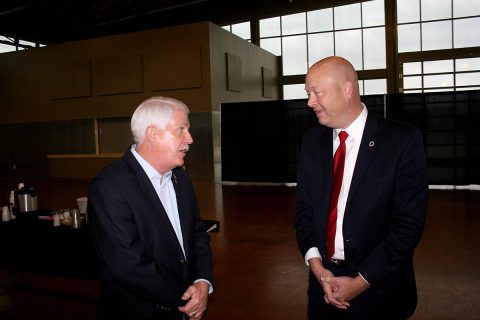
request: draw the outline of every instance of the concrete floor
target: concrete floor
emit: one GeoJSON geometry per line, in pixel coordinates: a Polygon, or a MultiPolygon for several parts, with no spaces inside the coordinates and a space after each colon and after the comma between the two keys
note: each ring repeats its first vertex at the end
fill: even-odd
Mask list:
{"type": "MultiPolygon", "coordinates": [[[[295,203],[295,188],[272,186],[234,186],[197,184],[196,188],[203,218],[219,220],[221,228],[219,233],[211,233],[214,257],[215,289],[209,300],[209,305],[205,319],[276,319],[306,319],[306,291],[308,270],[297,249],[293,225],[293,214],[295,203]]],[[[416,251],[415,261],[419,299],[419,304],[412,320],[445,320],[449,319],[480,320],[480,254],[480,191],[447,191],[431,190],[429,200],[429,212],[425,233],[416,251]]],[[[62,295],[58,290],[53,294],[40,288],[45,287],[68,287],[70,291],[86,292],[93,298],[99,285],[94,281],[20,274],[9,270],[0,270],[0,319],[95,319],[95,299],[72,299],[72,295],[62,295]],[[37,281],[35,290],[18,290],[10,297],[6,288],[17,281],[21,281],[23,276],[37,281]]],[[[86,189],[86,182],[63,182],[45,183],[38,187],[40,196],[44,198],[42,207],[56,209],[68,206],[86,189]],[[45,195],[53,192],[55,197],[45,195]]]]}

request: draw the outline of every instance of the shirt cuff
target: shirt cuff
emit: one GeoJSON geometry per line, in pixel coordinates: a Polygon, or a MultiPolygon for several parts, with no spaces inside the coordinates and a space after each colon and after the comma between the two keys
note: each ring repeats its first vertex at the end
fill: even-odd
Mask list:
{"type": "Polygon", "coordinates": [[[309,265],[308,259],[309,260],[312,258],[320,258],[321,260],[321,256],[317,247],[313,247],[309,249],[305,255],[304,260],[305,258],[305,263],[308,267],[309,265]]]}
{"type": "Polygon", "coordinates": [[[209,286],[209,292],[207,293],[211,294],[213,291],[213,287],[211,283],[209,283],[211,282],[205,279],[197,279],[199,280],[195,280],[194,283],[200,282],[201,281],[206,282],[209,286]]]}
{"type": "Polygon", "coordinates": [[[365,279],[361,273],[358,273],[361,278],[370,286],[370,283],[365,279]]]}

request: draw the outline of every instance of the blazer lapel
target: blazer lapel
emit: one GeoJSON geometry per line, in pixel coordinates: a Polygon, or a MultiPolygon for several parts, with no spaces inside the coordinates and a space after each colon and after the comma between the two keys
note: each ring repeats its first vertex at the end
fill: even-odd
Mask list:
{"type": "Polygon", "coordinates": [[[129,149],[124,157],[136,175],[139,191],[140,192],[145,195],[153,209],[149,214],[145,216],[145,219],[149,219],[151,223],[154,223],[160,219],[159,225],[163,228],[163,232],[156,234],[167,234],[171,241],[177,245],[179,250],[183,254],[181,246],[168,216],[159,198],[157,193],[146,173],[130,151],[129,149]]]}
{"type": "Polygon", "coordinates": [[[333,165],[333,129],[329,129],[324,132],[320,143],[321,149],[321,162],[322,184],[322,188],[319,190],[325,190],[324,196],[328,206],[331,189],[332,185],[333,165]]]}
{"type": "Polygon", "coordinates": [[[369,113],[366,122],[355,166],[350,188],[348,196],[348,200],[350,200],[352,196],[356,191],[359,186],[362,179],[368,167],[373,155],[375,151],[375,146],[377,142],[378,138],[376,136],[378,129],[378,124],[376,116],[369,113]]]}

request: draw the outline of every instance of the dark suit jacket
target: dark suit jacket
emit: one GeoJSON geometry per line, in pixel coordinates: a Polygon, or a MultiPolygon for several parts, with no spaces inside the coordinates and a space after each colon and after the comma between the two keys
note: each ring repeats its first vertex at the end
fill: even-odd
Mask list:
{"type": "MultiPolygon", "coordinates": [[[[343,232],[345,251],[345,257],[348,267],[333,273],[354,276],[360,273],[372,286],[351,302],[351,307],[344,312],[346,319],[349,314],[353,318],[384,319],[406,318],[414,312],[417,302],[416,288],[412,260],[414,249],[419,241],[423,230],[427,207],[428,175],[421,131],[404,124],[381,118],[369,112],[358,155],[347,200],[343,224],[343,232]]],[[[332,169],[333,147],[332,129],[321,126],[317,126],[305,134],[298,166],[297,189],[297,202],[295,224],[299,249],[304,256],[310,247],[318,247],[323,261],[326,261],[325,246],[327,219],[332,178],[332,169]]],[[[323,290],[314,276],[310,273],[309,296],[311,301],[323,302],[323,290]]]]}
{"type": "Polygon", "coordinates": [[[210,238],[203,228],[193,187],[191,182],[184,170],[177,168],[173,170],[172,180],[176,194],[186,256],[183,253],[175,232],[150,180],[129,149],[123,157],[98,173],[91,183],[89,192],[88,211],[91,223],[91,232],[100,262],[101,286],[101,308],[105,314],[116,313],[129,318],[148,316],[157,309],[174,308],[185,303],[180,300],[182,295],[195,279],[205,279],[213,283],[212,274],[212,259],[209,244],[210,238]]]}

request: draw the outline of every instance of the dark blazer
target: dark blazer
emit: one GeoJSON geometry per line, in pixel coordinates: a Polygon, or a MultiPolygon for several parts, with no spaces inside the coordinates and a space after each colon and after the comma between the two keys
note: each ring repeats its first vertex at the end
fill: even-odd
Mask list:
{"type": "Polygon", "coordinates": [[[185,256],[167,215],[149,178],[131,152],[127,150],[123,157],[99,172],[90,184],[88,208],[91,224],[91,232],[99,259],[101,280],[101,312],[105,315],[119,314],[124,318],[138,318],[151,316],[155,310],[176,310],[179,305],[186,304],[180,300],[182,295],[195,279],[205,279],[213,283],[212,272],[212,259],[209,244],[210,238],[203,228],[195,193],[191,182],[184,170],[180,168],[173,169],[172,180],[176,195],[185,251],[185,256]]]}
{"type": "MultiPolygon", "coordinates": [[[[414,249],[419,241],[424,227],[427,205],[428,175],[421,131],[410,126],[382,118],[369,113],[367,119],[348,195],[343,224],[343,232],[346,262],[348,267],[338,270],[331,268],[335,275],[355,276],[359,273],[370,283],[370,287],[351,302],[351,307],[345,311],[333,310],[338,313],[343,314],[345,319],[405,319],[414,313],[417,301],[416,287],[412,261],[414,249]]],[[[325,246],[327,219],[332,178],[333,139],[331,129],[320,125],[305,133],[298,165],[297,190],[297,199],[295,223],[299,248],[303,256],[312,247],[318,247],[323,261],[326,261],[325,246]]],[[[322,287],[311,273],[309,287],[309,300],[324,303],[322,287]]],[[[323,264],[329,269],[328,263],[323,264]]]]}

